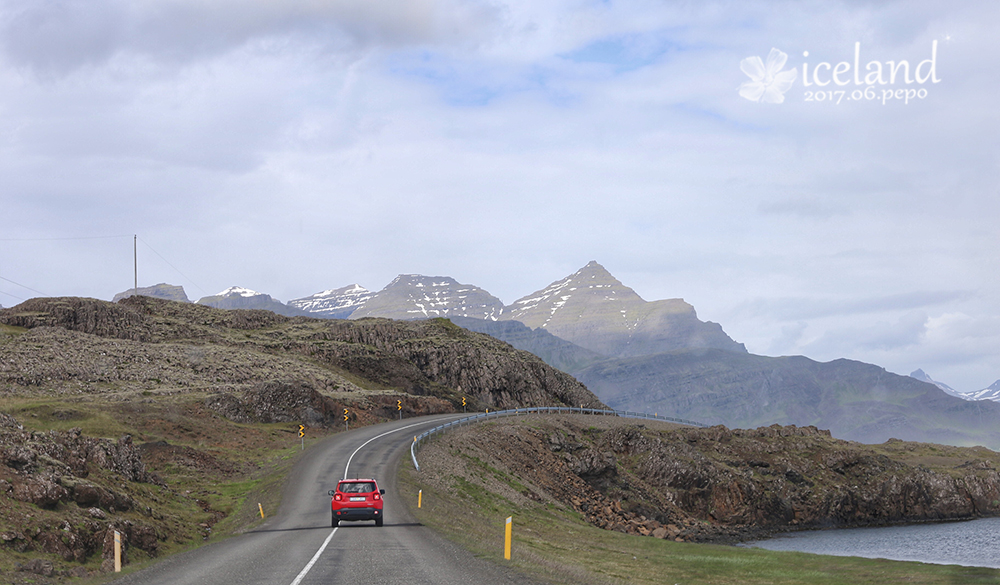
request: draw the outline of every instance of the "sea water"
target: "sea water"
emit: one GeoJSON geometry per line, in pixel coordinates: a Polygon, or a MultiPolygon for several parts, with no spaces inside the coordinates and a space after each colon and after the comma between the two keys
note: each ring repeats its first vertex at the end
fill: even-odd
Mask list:
{"type": "Polygon", "coordinates": [[[836,529],[787,533],[765,540],[750,542],[741,545],[779,551],[795,551],[838,556],[851,556],[931,563],[1000,568],[1000,517],[960,522],[938,523],[872,528],[836,529]]]}

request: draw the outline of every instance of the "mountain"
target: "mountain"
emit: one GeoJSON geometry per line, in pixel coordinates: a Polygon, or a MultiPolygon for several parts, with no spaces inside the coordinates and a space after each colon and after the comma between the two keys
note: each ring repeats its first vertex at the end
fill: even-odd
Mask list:
{"type": "Polygon", "coordinates": [[[556,336],[597,353],[611,357],[650,355],[680,349],[713,348],[742,353],[746,352],[745,346],[732,340],[717,323],[699,321],[693,307],[679,298],[648,302],[615,278],[602,265],[592,261],[575,273],[515,302],[504,310],[500,319],[518,321],[533,329],[542,328],[556,336]]]}
{"type": "Polygon", "coordinates": [[[457,316],[496,320],[504,310],[502,301],[475,285],[461,284],[451,277],[414,275],[410,274],[399,276],[354,311],[349,318],[379,317],[402,320],[407,320],[457,316]]]}
{"type": "Polygon", "coordinates": [[[600,361],[573,374],[608,405],[618,409],[652,412],[736,428],[751,428],[774,424],[814,425],[831,431],[835,437],[877,444],[892,438],[958,445],[984,445],[995,450],[1000,449],[1000,404],[988,401],[969,401],[946,394],[934,385],[910,377],[891,374],[881,367],[845,359],[822,363],[803,357],[770,357],[712,349],[702,349],[600,361]]]}
{"type": "Polygon", "coordinates": [[[117,302],[122,299],[138,294],[139,295],[182,302],[191,302],[187,296],[182,286],[161,283],[150,287],[140,287],[137,289],[130,289],[116,294],[111,302],[117,302]]]}
{"type": "Polygon", "coordinates": [[[316,316],[334,319],[347,319],[360,306],[375,294],[355,283],[338,289],[327,290],[310,296],[289,301],[288,305],[316,316]]]}
{"type": "Polygon", "coordinates": [[[996,380],[992,385],[985,389],[975,392],[969,394],[970,399],[975,400],[987,400],[1000,402],[1000,380],[996,380]]]}
{"type": "Polygon", "coordinates": [[[284,304],[274,299],[269,295],[261,293],[249,289],[233,286],[215,295],[201,298],[196,303],[220,309],[257,309],[271,311],[277,314],[287,316],[308,316],[307,312],[284,304]]]}
{"type": "Polygon", "coordinates": [[[946,384],[932,379],[932,378],[921,369],[918,369],[913,372],[911,372],[909,376],[918,380],[932,384],[936,386],[947,394],[966,400],[976,400],[968,394],[957,391],[946,384]]]}

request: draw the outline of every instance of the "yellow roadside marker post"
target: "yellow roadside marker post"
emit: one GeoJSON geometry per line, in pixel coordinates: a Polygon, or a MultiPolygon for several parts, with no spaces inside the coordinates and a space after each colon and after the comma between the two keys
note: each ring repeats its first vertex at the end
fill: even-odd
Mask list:
{"type": "Polygon", "coordinates": [[[264,518],[264,514],[261,503],[258,504],[259,507],[260,515],[262,519],[264,518]]]}
{"type": "Polygon", "coordinates": [[[121,572],[121,556],[122,548],[121,537],[120,532],[116,530],[114,533],[114,572],[121,572]]]}
{"type": "Polygon", "coordinates": [[[419,490],[418,493],[418,509],[422,507],[422,490],[419,490]]]}
{"type": "Polygon", "coordinates": [[[511,559],[511,551],[512,529],[512,517],[507,517],[505,525],[505,536],[504,557],[507,561],[511,559]]]}

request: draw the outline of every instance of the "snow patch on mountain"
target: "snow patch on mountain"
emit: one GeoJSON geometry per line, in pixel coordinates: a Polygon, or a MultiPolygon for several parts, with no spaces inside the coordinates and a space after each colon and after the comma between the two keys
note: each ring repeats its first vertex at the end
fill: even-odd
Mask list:
{"type": "Polygon", "coordinates": [[[503,312],[503,303],[484,290],[474,285],[462,284],[452,278],[436,276],[432,277],[415,274],[401,274],[382,290],[375,294],[351,315],[352,319],[367,317],[385,317],[399,319],[421,319],[457,316],[491,320],[497,320],[503,312]]]}
{"type": "Polygon", "coordinates": [[[321,316],[331,318],[348,318],[353,311],[372,297],[374,293],[356,283],[341,288],[327,290],[302,298],[289,301],[289,305],[301,310],[321,316]]]}
{"type": "Polygon", "coordinates": [[[263,294],[243,287],[233,286],[213,296],[220,296],[218,297],[238,296],[245,297],[245,298],[264,295],[263,294]]]}
{"type": "Polygon", "coordinates": [[[967,394],[974,400],[988,400],[1000,402],[1000,380],[998,380],[985,389],[967,394]]]}
{"type": "Polygon", "coordinates": [[[918,369],[910,374],[910,377],[933,384],[949,395],[961,398],[970,401],[988,400],[1000,402],[1000,379],[989,387],[980,391],[970,392],[960,392],[941,382],[934,380],[927,374],[922,369],[918,369]]]}

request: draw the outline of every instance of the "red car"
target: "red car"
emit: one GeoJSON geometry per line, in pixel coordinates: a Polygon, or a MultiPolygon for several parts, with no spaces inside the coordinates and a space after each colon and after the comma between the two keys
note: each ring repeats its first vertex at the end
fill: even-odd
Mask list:
{"type": "Polygon", "coordinates": [[[383,526],[383,501],[384,489],[379,489],[375,479],[344,479],[339,482],[336,490],[331,490],[327,493],[332,497],[331,503],[332,517],[332,526],[336,528],[341,520],[353,521],[364,520],[374,520],[377,527],[383,526]]]}

